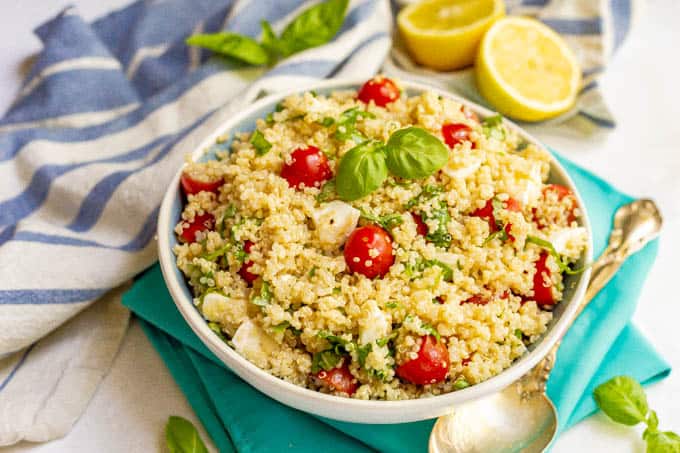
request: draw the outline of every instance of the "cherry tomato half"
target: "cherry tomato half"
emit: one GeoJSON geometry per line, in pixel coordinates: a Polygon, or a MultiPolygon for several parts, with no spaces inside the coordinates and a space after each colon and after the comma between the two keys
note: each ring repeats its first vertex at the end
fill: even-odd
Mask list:
{"type": "Polygon", "coordinates": [[[450,365],[450,360],[448,350],[445,344],[439,341],[434,336],[430,335],[422,338],[420,347],[417,358],[408,361],[399,366],[396,370],[396,374],[401,378],[409,382],[420,385],[430,384],[440,382],[444,380],[448,373],[450,365]]]}
{"type": "Polygon", "coordinates": [[[348,267],[353,273],[359,273],[369,278],[373,278],[377,276],[383,276],[388,272],[390,267],[394,262],[394,258],[391,238],[385,230],[375,225],[369,225],[357,228],[350,234],[345,244],[344,253],[345,260],[348,267]]]}
{"type": "Polygon", "coordinates": [[[425,236],[428,234],[428,229],[427,225],[423,222],[422,218],[419,214],[413,213],[411,213],[411,214],[416,225],[417,233],[418,235],[425,236]]]}
{"type": "Polygon", "coordinates": [[[365,82],[358,92],[358,99],[367,104],[372,100],[377,106],[383,107],[392,102],[396,101],[400,96],[400,91],[395,82],[388,78],[380,76],[378,76],[365,82]]]}
{"type": "MultiPolygon", "coordinates": [[[[251,286],[254,281],[258,278],[258,275],[251,272],[250,269],[254,263],[250,259],[249,261],[244,262],[238,272],[241,277],[247,282],[248,286],[251,286]]],[[[244,241],[244,250],[246,253],[250,253],[254,243],[248,240],[244,241]]]]}
{"type": "MultiPolygon", "coordinates": [[[[478,209],[472,212],[470,215],[486,219],[488,221],[489,227],[491,233],[498,231],[498,228],[495,217],[493,213],[493,204],[492,199],[488,199],[484,207],[478,209]]],[[[505,209],[515,212],[521,212],[521,206],[518,201],[512,198],[508,198],[503,204],[505,209]]],[[[507,223],[504,228],[510,240],[514,242],[514,238],[510,232],[512,227],[512,223],[507,223]]]]}
{"type": "MultiPolygon", "coordinates": [[[[472,130],[468,125],[461,123],[447,123],[442,125],[441,132],[444,138],[445,143],[450,147],[448,148],[454,148],[454,146],[465,141],[470,141],[470,134],[472,130]]],[[[473,147],[474,149],[474,142],[473,147]]]]}
{"type": "Polygon", "coordinates": [[[334,368],[328,371],[324,370],[319,371],[315,376],[330,388],[331,390],[345,393],[351,396],[357,390],[358,384],[356,378],[351,373],[347,365],[344,364],[340,367],[334,368]]]}
{"type": "Polygon", "coordinates": [[[550,282],[551,272],[546,263],[548,257],[548,253],[544,251],[541,254],[535,264],[535,273],[533,279],[533,286],[534,296],[533,298],[540,307],[553,306],[556,302],[552,290],[552,284],[546,282],[550,282]]]}
{"type": "Polygon", "coordinates": [[[290,163],[284,163],[280,176],[287,180],[290,186],[300,189],[303,184],[307,187],[320,187],[326,181],[332,178],[332,172],[326,156],[317,147],[311,146],[304,148],[298,148],[291,153],[291,159],[290,163]]]}
{"type": "Polygon", "coordinates": [[[202,191],[217,193],[219,188],[223,185],[223,179],[216,180],[207,182],[193,178],[188,173],[182,173],[180,180],[181,186],[185,195],[193,195],[198,193],[202,191]]]}
{"type": "Polygon", "coordinates": [[[195,242],[196,234],[200,231],[211,230],[214,228],[215,220],[213,215],[207,212],[200,215],[195,215],[194,220],[190,222],[188,227],[184,228],[180,236],[183,241],[189,243],[195,242]]]}

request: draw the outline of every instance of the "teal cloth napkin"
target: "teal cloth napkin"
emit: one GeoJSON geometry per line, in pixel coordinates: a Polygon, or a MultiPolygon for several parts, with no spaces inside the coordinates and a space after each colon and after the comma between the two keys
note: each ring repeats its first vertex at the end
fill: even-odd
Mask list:
{"type": "MultiPolygon", "coordinates": [[[[290,450],[301,451],[355,451],[412,452],[425,451],[433,420],[395,425],[367,425],[339,422],[309,415],[283,405],[265,396],[235,376],[204,346],[187,325],[176,308],[164,284],[160,270],[157,264],[139,278],[123,299],[123,303],[141,318],[142,326],[221,452],[257,452],[290,450]]],[[[591,395],[594,387],[615,375],[627,374],[647,385],[668,375],[670,367],[630,322],[642,285],[658,251],[658,241],[654,241],[627,261],[616,276],[583,312],[567,334],[559,350],[555,368],[548,383],[548,393],[558,409],[561,430],[566,429],[597,410],[591,395]]],[[[584,198],[592,224],[595,256],[599,255],[605,247],[615,209],[632,199],[593,174],[558,156],[574,180],[584,198]]]]}

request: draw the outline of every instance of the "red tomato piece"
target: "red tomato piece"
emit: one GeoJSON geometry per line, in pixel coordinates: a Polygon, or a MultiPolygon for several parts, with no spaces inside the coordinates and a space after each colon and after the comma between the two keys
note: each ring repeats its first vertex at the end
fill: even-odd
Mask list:
{"type": "Polygon", "coordinates": [[[472,360],[471,357],[466,357],[461,361],[461,365],[463,366],[467,366],[471,361],[472,360]]]}
{"type": "MultiPolygon", "coordinates": [[[[498,227],[496,221],[493,211],[493,204],[492,199],[488,199],[484,207],[479,208],[471,213],[472,216],[483,218],[488,221],[489,227],[491,233],[498,231],[498,227]]],[[[521,212],[521,206],[519,202],[511,197],[503,203],[505,209],[515,212],[521,212]]],[[[504,228],[510,240],[514,242],[514,238],[510,232],[513,224],[507,223],[504,228]]]]}
{"type": "Polygon", "coordinates": [[[365,82],[358,92],[358,99],[367,104],[372,100],[377,106],[383,107],[392,102],[396,101],[400,96],[400,91],[395,82],[388,78],[380,76],[378,76],[365,82]]]}
{"type": "Polygon", "coordinates": [[[462,105],[464,106],[461,106],[461,110],[465,117],[477,123],[479,123],[479,118],[477,114],[466,106],[462,105]]]}
{"type": "Polygon", "coordinates": [[[329,371],[323,370],[319,371],[316,375],[317,378],[325,383],[332,390],[345,393],[351,396],[357,390],[358,384],[357,380],[351,373],[347,365],[344,364],[340,367],[334,368],[329,371]]]}
{"type": "Polygon", "coordinates": [[[437,340],[433,335],[422,337],[420,347],[417,357],[402,364],[396,369],[396,374],[401,378],[414,384],[422,385],[435,383],[443,381],[446,377],[448,373],[450,365],[450,360],[448,350],[445,344],[437,340]]]}
{"type": "Polygon", "coordinates": [[[344,253],[346,264],[353,273],[359,273],[369,278],[373,278],[377,276],[383,276],[388,272],[390,267],[394,262],[394,258],[391,238],[385,230],[375,225],[368,225],[362,227],[356,228],[350,235],[345,244],[344,253]]]}
{"type": "Polygon", "coordinates": [[[217,193],[219,188],[223,185],[223,179],[220,179],[206,182],[193,178],[187,173],[182,173],[180,180],[181,186],[185,195],[193,195],[198,193],[202,191],[217,193]]]}
{"type": "MultiPolygon", "coordinates": [[[[442,126],[441,131],[445,142],[450,148],[454,148],[454,146],[465,141],[470,141],[470,134],[472,130],[468,125],[461,123],[447,123],[442,126]]],[[[474,142],[473,147],[474,149],[474,142]]]]}
{"type": "Polygon", "coordinates": [[[548,257],[548,253],[544,251],[540,255],[535,264],[536,271],[533,280],[533,286],[534,296],[531,300],[535,300],[540,307],[545,307],[554,305],[556,302],[552,290],[552,284],[546,285],[546,281],[550,282],[551,272],[546,263],[548,257]]]}
{"type": "Polygon", "coordinates": [[[428,232],[428,228],[426,224],[423,222],[422,218],[419,214],[413,213],[411,213],[413,219],[416,224],[417,232],[417,234],[422,236],[426,236],[428,232]]]}
{"type": "Polygon", "coordinates": [[[200,231],[211,230],[214,228],[215,220],[213,215],[207,212],[200,215],[195,215],[193,222],[188,222],[189,226],[183,229],[180,236],[183,241],[188,243],[195,242],[196,234],[200,231]]]}
{"type": "Polygon", "coordinates": [[[471,304],[478,305],[482,306],[488,304],[489,300],[483,297],[482,295],[476,294],[465,300],[461,302],[461,306],[463,304],[471,304]]]}
{"type": "MultiPolygon", "coordinates": [[[[248,286],[251,286],[254,281],[258,278],[258,274],[253,274],[250,270],[254,262],[250,260],[244,262],[238,272],[241,277],[247,282],[248,286]]],[[[244,243],[244,251],[249,254],[254,244],[252,241],[246,240],[244,243]]]]}
{"type": "Polygon", "coordinates": [[[332,172],[326,156],[316,146],[309,146],[305,148],[298,148],[291,153],[291,159],[290,163],[284,163],[280,176],[287,180],[290,186],[295,188],[300,189],[303,184],[307,187],[321,187],[321,185],[332,177],[332,172]]]}
{"type": "Polygon", "coordinates": [[[556,184],[548,184],[543,190],[544,195],[551,191],[556,193],[559,201],[562,201],[565,197],[569,197],[570,204],[568,220],[570,223],[576,219],[575,211],[577,204],[576,199],[572,191],[568,188],[564,186],[556,184]]]}

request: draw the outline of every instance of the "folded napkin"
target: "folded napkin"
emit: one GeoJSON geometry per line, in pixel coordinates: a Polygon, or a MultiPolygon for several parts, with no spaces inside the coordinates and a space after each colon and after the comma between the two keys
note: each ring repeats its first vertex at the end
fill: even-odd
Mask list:
{"type": "MultiPolygon", "coordinates": [[[[385,452],[425,451],[433,421],[391,425],[366,425],[332,421],[312,416],[287,407],[266,397],[227,370],[193,333],[174,306],[163,281],[159,268],[155,266],[138,279],[131,290],[123,296],[123,303],[142,319],[145,332],[166,363],[194,409],[221,451],[276,451],[290,445],[298,451],[317,451],[322,444],[324,451],[357,451],[373,449],[385,452]]],[[[594,412],[596,407],[591,395],[596,385],[618,374],[629,374],[645,385],[665,377],[671,368],[629,322],[646,276],[656,256],[658,243],[654,241],[627,261],[613,279],[582,313],[564,339],[558,354],[555,368],[548,383],[548,393],[558,409],[560,429],[565,429],[594,412]]],[[[584,198],[592,223],[595,254],[599,255],[605,247],[615,209],[631,199],[589,172],[564,159],[560,159],[574,180],[584,198]]]]}
{"type": "MultiPolygon", "coordinates": [[[[300,0],[167,0],[160,2],[138,1],[88,25],[71,7],[35,30],[45,47],[35,59],[15,101],[0,122],[0,397],[0,446],[23,439],[46,440],[64,435],[87,404],[88,397],[108,368],[123,335],[128,315],[123,311],[95,310],[102,323],[113,327],[105,342],[92,339],[84,322],[65,323],[96,301],[103,304],[118,297],[121,286],[156,260],[153,238],[161,195],[193,143],[188,134],[198,127],[240,108],[265,91],[276,91],[328,77],[369,77],[379,70],[391,45],[392,17],[388,0],[353,0],[340,33],[330,43],[289,57],[272,68],[250,68],[211,59],[208,51],[185,46],[184,39],[192,33],[217,31],[225,29],[257,37],[261,19],[268,19],[279,32],[293,15],[312,2],[300,0]],[[87,392],[82,392],[80,381],[68,379],[67,366],[97,356],[96,370],[87,377],[87,392]],[[40,423],[51,418],[50,401],[70,401],[69,410],[60,423],[40,423]],[[33,373],[47,356],[62,366],[55,373],[33,373]],[[40,394],[30,394],[36,404],[21,405],[33,388],[48,389],[40,394]],[[54,348],[55,355],[38,354],[44,347],[54,348]],[[9,406],[21,409],[21,415],[2,409],[9,406]],[[62,326],[54,338],[42,338],[62,326]]],[[[614,42],[620,42],[630,24],[632,0],[601,2],[558,0],[508,0],[509,11],[531,13],[559,29],[579,51],[584,67],[594,74],[599,73],[614,42]]],[[[396,75],[408,70],[403,59],[395,63],[390,59],[384,69],[396,75]]],[[[597,93],[596,85],[588,84],[583,93],[597,93]]]]}

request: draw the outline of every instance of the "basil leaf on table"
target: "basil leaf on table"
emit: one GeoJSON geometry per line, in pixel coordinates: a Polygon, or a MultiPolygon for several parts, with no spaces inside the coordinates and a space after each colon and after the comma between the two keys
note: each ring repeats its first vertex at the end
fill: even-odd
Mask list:
{"type": "Polygon", "coordinates": [[[283,31],[278,41],[278,48],[284,57],[314,47],[327,43],[336,35],[343,23],[349,0],[329,0],[313,6],[304,11],[291,22],[283,31]]]}
{"type": "Polygon", "coordinates": [[[387,156],[386,162],[390,171],[397,176],[410,179],[418,179],[427,177],[445,165],[448,160],[449,154],[448,148],[438,138],[421,128],[415,127],[408,127],[394,132],[389,139],[386,146],[387,156]]]}
{"type": "Polygon", "coordinates": [[[166,425],[166,444],[170,453],[209,453],[197,430],[191,422],[184,418],[177,416],[170,416],[166,425]]]}
{"type": "Polygon", "coordinates": [[[212,34],[201,34],[189,36],[186,40],[187,45],[202,47],[213,51],[219,54],[253,65],[263,65],[270,62],[270,58],[268,53],[263,46],[253,39],[249,37],[229,32],[221,32],[212,34]]]}
{"type": "Polygon", "coordinates": [[[633,379],[627,376],[618,376],[597,387],[592,395],[600,408],[613,420],[619,423],[631,426],[635,425],[646,420],[648,409],[647,399],[644,391],[639,383],[633,379]]]}
{"type": "Polygon", "coordinates": [[[676,433],[669,431],[664,432],[653,432],[647,433],[644,437],[647,444],[647,453],[680,453],[680,437],[676,433]]]}
{"type": "Polygon", "coordinates": [[[343,201],[352,201],[364,197],[382,185],[387,176],[388,172],[382,143],[375,141],[367,141],[356,146],[348,151],[342,158],[338,167],[336,179],[336,192],[343,201]]]}

